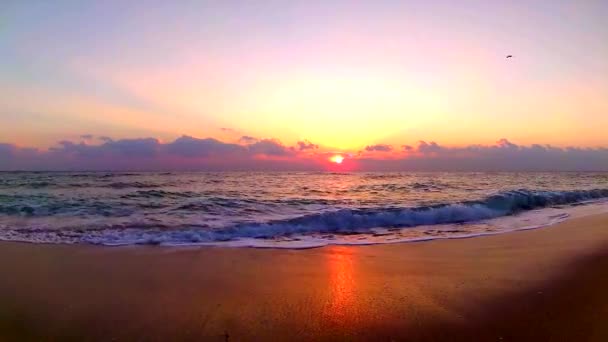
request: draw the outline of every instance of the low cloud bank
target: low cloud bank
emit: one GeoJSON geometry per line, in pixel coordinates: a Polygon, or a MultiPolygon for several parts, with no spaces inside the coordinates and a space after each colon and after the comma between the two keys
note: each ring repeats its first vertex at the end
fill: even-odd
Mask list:
{"type": "Polygon", "coordinates": [[[304,167],[302,161],[297,160],[294,148],[285,146],[277,140],[267,139],[241,139],[244,144],[227,143],[211,138],[200,139],[188,136],[183,136],[171,142],[165,144],[154,138],[125,139],[115,140],[108,137],[100,137],[101,144],[95,145],[84,142],[60,141],[57,147],[53,147],[48,150],[42,150],[18,147],[12,144],[4,143],[0,144],[0,170],[221,170],[292,169],[306,169],[314,166],[304,167]]]}
{"type": "MultiPolygon", "coordinates": [[[[114,140],[108,137],[95,137],[91,135],[82,135],[82,142],[62,141],[55,147],[45,150],[21,147],[8,143],[0,143],[0,170],[303,170],[325,170],[327,153],[308,140],[298,141],[295,146],[287,146],[275,139],[258,139],[246,136],[241,137],[238,143],[230,143],[211,138],[202,139],[188,136],[183,136],[171,142],[164,143],[155,138],[127,139],[114,140]],[[101,144],[90,144],[89,141],[99,141],[101,144]]],[[[584,171],[608,171],[608,148],[557,147],[537,144],[524,146],[502,139],[492,145],[470,145],[462,147],[444,146],[432,141],[420,141],[417,146],[403,145],[400,150],[384,144],[366,146],[365,150],[373,153],[346,160],[345,164],[352,162],[359,171],[584,171]]]]}
{"type": "Polygon", "coordinates": [[[462,147],[451,147],[443,146],[435,142],[420,141],[417,146],[402,145],[404,157],[388,160],[383,160],[375,158],[364,158],[359,161],[363,169],[372,170],[405,170],[428,171],[608,171],[608,148],[589,148],[573,147],[561,148],[548,145],[534,144],[527,146],[515,144],[506,139],[501,139],[493,145],[470,145],[462,147]]]}

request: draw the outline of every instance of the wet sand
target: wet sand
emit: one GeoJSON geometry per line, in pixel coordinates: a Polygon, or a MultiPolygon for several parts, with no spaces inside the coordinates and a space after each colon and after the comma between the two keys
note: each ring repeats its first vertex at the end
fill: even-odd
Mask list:
{"type": "Polygon", "coordinates": [[[608,326],[604,323],[608,306],[608,214],[571,220],[548,228],[466,239],[354,247],[336,246],[304,250],[216,248],[109,247],[0,243],[0,341],[27,340],[159,341],[164,340],[257,341],[280,340],[467,341],[519,341],[523,340],[580,341],[608,341],[608,326]]]}

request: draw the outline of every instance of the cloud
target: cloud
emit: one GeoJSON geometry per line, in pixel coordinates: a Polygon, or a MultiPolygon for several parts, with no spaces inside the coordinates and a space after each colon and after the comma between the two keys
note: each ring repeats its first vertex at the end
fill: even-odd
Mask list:
{"type": "Polygon", "coordinates": [[[7,143],[0,143],[0,170],[33,170],[40,169],[39,165],[44,162],[48,153],[41,153],[38,149],[32,148],[27,148],[19,147],[13,144],[7,143]]]}
{"type": "MultiPolygon", "coordinates": [[[[164,143],[155,138],[122,139],[118,140],[105,139],[99,144],[94,144],[64,140],[48,150],[21,147],[8,143],[0,143],[0,170],[323,170],[329,151],[318,150],[307,139],[291,148],[274,139],[251,139],[249,144],[228,143],[212,138],[197,138],[183,135],[173,141],[164,143]]],[[[362,171],[405,171],[409,170],[432,171],[608,171],[608,148],[559,147],[543,144],[519,145],[506,139],[501,139],[490,145],[445,146],[433,141],[420,141],[417,146],[404,145],[401,150],[396,151],[389,145],[368,145],[365,151],[380,151],[386,153],[353,155],[348,159],[362,171]]]]}
{"type": "Polygon", "coordinates": [[[218,140],[212,138],[200,139],[188,136],[183,136],[166,145],[166,150],[171,154],[186,157],[198,157],[221,156],[234,155],[245,151],[244,147],[236,144],[224,143],[218,140]]]}
{"type": "Polygon", "coordinates": [[[497,146],[503,148],[508,148],[517,149],[518,147],[518,145],[512,143],[506,139],[504,138],[501,139],[497,141],[497,146]]]}
{"type": "Polygon", "coordinates": [[[108,142],[113,141],[113,139],[109,137],[105,136],[99,136],[97,139],[104,142],[108,142]]]}
{"type": "Polygon", "coordinates": [[[562,148],[549,145],[533,144],[528,146],[518,145],[504,138],[491,145],[470,145],[462,147],[447,147],[434,142],[420,141],[417,147],[407,150],[408,154],[401,158],[385,160],[366,158],[360,160],[362,167],[371,170],[422,170],[445,171],[604,171],[608,170],[608,148],[590,148],[572,147],[562,148]]]}
{"type": "Polygon", "coordinates": [[[245,145],[223,142],[213,138],[197,138],[189,136],[182,136],[169,143],[162,143],[156,138],[123,139],[117,140],[107,139],[103,143],[95,145],[65,140],[59,141],[57,145],[45,151],[20,147],[7,143],[0,143],[0,170],[170,170],[315,170],[319,169],[317,163],[308,159],[298,159],[294,150],[273,139],[264,139],[245,145]]]}
{"type": "Polygon", "coordinates": [[[254,138],[256,137],[246,136],[242,136],[239,138],[239,142],[242,143],[247,144],[251,144],[256,142],[260,139],[254,138]]]}
{"type": "Polygon", "coordinates": [[[442,147],[437,144],[436,142],[432,142],[428,143],[424,141],[419,141],[419,145],[418,146],[417,151],[423,154],[425,154],[438,153],[442,151],[442,147]]]}
{"type": "Polygon", "coordinates": [[[375,145],[369,145],[365,147],[365,151],[370,152],[375,152],[373,151],[382,152],[389,152],[393,150],[393,148],[391,145],[381,144],[377,144],[375,145]]]}
{"type": "Polygon", "coordinates": [[[319,148],[319,146],[310,142],[311,141],[304,139],[306,140],[300,141],[298,141],[297,144],[300,151],[307,150],[314,150],[319,148]]]}
{"type": "Polygon", "coordinates": [[[248,146],[248,149],[252,154],[257,155],[261,154],[271,156],[287,156],[292,154],[292,150],[286,147],[276,140],[270,139],[264,139],[248,146]]]}
{"type": "Polygon", "coordinates": [[[238,133],[238,131],[234,129],[226,127],[220,127],[220,130],[224,132],[234,133],[238,133]]]}
{"type": "Polygon", "coordinates": [[[14,152],[17,148],[17,147],[11,144],[5,143],[0,143],[0,163],[4,163],[8,164],[8,163],[14,156],[14,152]]]}
{"type": "Polygon", "coordinates": [[[116,141],[110,141],[101,146],[102,150],[110,151],[120,155],[132,157],[151,157],[158,154],[161,145],[158,139],[152,138],[144,138],[140,139],[124,139],[116,141]]]}
{"type": "Polygon", "coordinates": [[[82,143],[76,143],[65,140],[58,142],[59,147],[50,148],[48,151],[56,156],[63,156],[91,158],[95,157],[110,156],[144,158],[148,158],[157,155],[161,146],[160,142],[154,138],[141,138],[139,139],[134,139],[110,140],[101,145],[89,145],[82,143]]]}
{"type": "Polygon", "coordinates": [[[80,136],[81,139],[86,140],[91,140],[95,137],[91,134],[84,134],[80,136]]]}

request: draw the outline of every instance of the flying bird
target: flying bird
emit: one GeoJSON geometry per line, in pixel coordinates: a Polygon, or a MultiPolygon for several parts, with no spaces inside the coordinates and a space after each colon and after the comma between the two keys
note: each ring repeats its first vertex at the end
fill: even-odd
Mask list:
{"type": "Polygon", "coordinates": [[[506,58],[511,58],[514,56],[510,55],[507,55],[506,58]]]}

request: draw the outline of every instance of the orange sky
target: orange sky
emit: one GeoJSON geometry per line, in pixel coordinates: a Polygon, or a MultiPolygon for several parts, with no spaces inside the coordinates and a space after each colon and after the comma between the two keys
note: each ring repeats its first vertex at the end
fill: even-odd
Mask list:
{"type": "Polygon", "coordinates": [[[216,137],[225,141],[237,141],[241,135],[277,139],[290,146],[305,138],[329,150],[358,151],[371,144],[414,144],[419,140],[433,140],[452,147],[474,143],[490,144],[504,137],[521,144],[543,143],[552,145],[595,147],[608,145],[605,132],[608,122],[608,30],[604,21],[608,8],[605,2],[539,2],[533,5],[501,4],[467,0],[457,5],[448,1],[354,3],[341,1],[284,3],[271,1],[258,7],[245,4],[168,4],[153,7],[138,3],[126,4],[117,12],[118,3],[87,5],[11,3],[4,8],[0,30],[0,51],[5,58],[0,62],[0,141],[25,146],[47,148],[64,139],[76,139],[84,133],[122,138],[155,137],[167,142],[184,134],[199,137],[216,137]]]}

